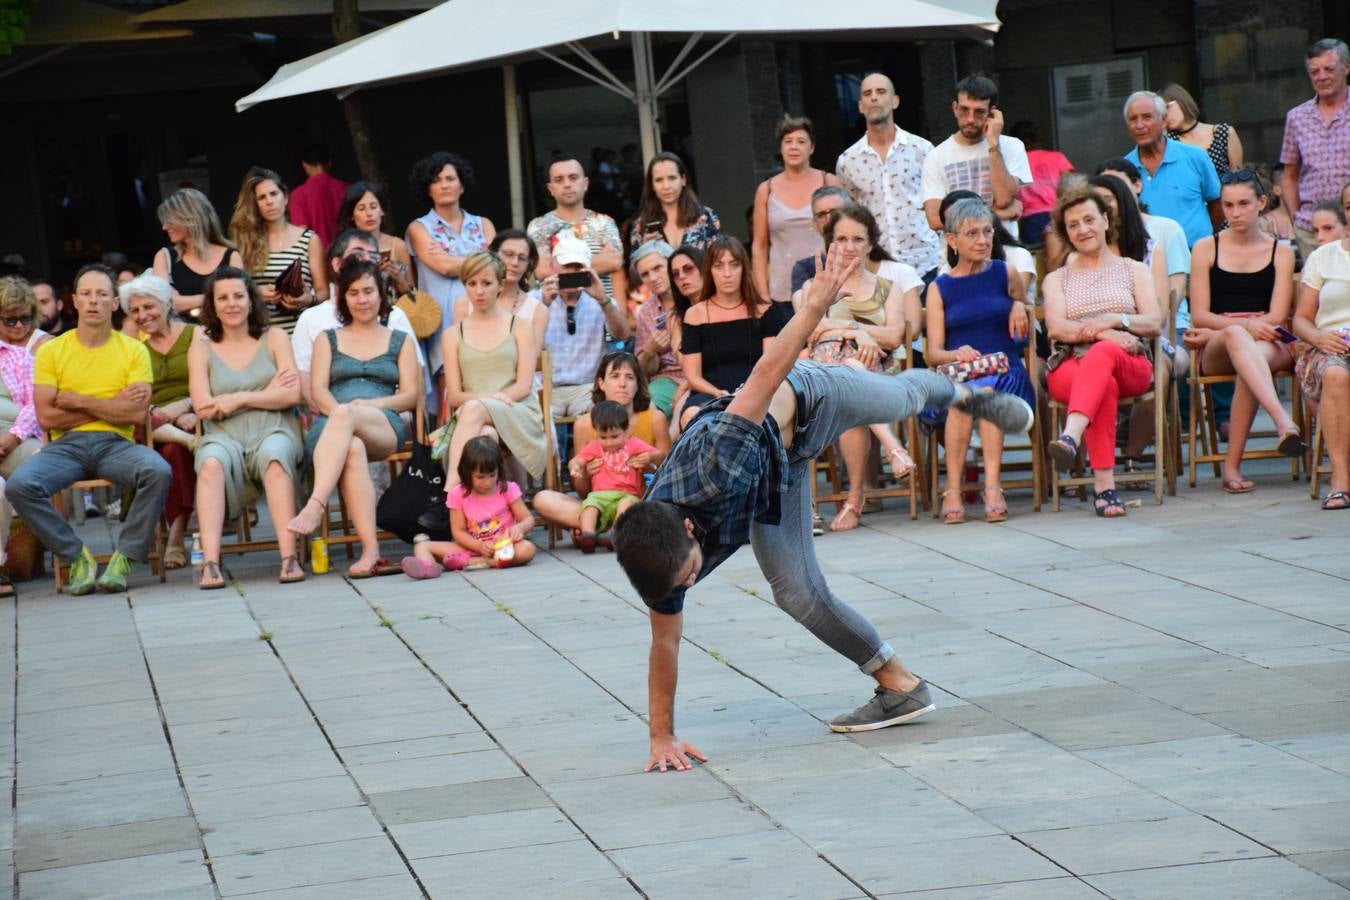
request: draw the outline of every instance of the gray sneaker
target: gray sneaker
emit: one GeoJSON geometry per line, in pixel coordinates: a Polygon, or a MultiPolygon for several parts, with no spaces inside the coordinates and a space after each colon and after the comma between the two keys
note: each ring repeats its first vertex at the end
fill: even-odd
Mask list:
{"type": "Polygon", "coordinates": [[[911,721],[934,710],[935,706],[931,700],[926,682],[921,680],[916,688],[908,692],[894,692],[878,686],[872,699],[851,713],[840,716],[830,721],[829,726],[834,732],[857,732],[875,730],[911,721]]]}
{"type": "Polygon", "coordinates": [[[953,405],[977,418],[989,421],[1006,434],[1017,434],[1027,431],[1033,423],[1034,413],[1030,405],[1015,395],[998,392],[988,388],[971,388],[966,396],[953,405]]]}

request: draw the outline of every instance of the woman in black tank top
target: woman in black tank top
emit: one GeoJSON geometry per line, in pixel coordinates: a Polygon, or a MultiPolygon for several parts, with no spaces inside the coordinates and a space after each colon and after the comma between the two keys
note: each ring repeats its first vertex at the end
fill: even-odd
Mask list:
{"type": "Polygon", "coordinates": [[[183,188],[169,195],[159,206],[156,214],[171,245],[157,252],[153,261],[153,272],[169,282],[173,289],[173,308],[181,315],[196,316],[202,304],[205,280],[220,269],[227,266],[243,267],[241,257],[225,238],[216,211],[203,193],[191,188],[183,188]]]}
{"type": "Polygon", "coordinates": [[[1269,198],[1259,176],[1247,169],[1224,174],[1220,199],[1229,228],[1225,232],[1199,240],[1193,248],[1190,299],[1193,326],[1183,338],[1194,353],[1198,372],[1207,375],[1236,374],[1236,381],[1230,421],[1230,435],[1223,470],[1223,488],[1230,493],[1250,492],[1254,484],[1240,476],[1241,459],[1258,404],[1278,426],[1280,452],[1287,456],[1302,456],[1304,447],[1299,430],[1278,397],[1271,373],[1292,370],[1294,361],[1290,346],[1281,339],[1281,331],[1286,328],[1292,304],[1294,253],[1288,243],[1275,240],[1260,229],[1258,220],[1269,198]]]}

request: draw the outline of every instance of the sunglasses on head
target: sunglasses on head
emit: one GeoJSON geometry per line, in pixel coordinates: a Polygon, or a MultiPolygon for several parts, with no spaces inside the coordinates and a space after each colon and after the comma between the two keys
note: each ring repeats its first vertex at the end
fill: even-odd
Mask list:
{"type": "Polygon", "coordinates": [[[1258,173],[1249,169],[1239,169],[1241,170],[1231,171],[1220,176],[1220,181],[1222,185],[1238,183],[1250,183],[1254,182],[1259,185],[1261,184],[1258,173]]]}
{"type": "Polygon", "coordinates": [[[566,321],[567,333],[574,336],[576,332],[576,308],[570,306],[566,308],[566,321]]]}
{"type": "Polygon", "coordinates": [[[35,316],[32,313],[19,316],[8,316],[0,317],[0,324],[10,327],[15,327],[19,325],[30,325],[34,320],[35,316]]]}

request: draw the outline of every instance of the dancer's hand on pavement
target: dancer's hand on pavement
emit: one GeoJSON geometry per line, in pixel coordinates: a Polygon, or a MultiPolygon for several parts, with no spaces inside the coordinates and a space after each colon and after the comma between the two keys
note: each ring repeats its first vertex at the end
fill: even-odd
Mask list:
{"type": "Polygon", "coordinates": [[[707,758],[695,747],[689,743],[681,741],[673,735],[651,736],[651,753],[643,772],[649,772],[656,768],[663,773],[669,767],[677,771],[687,770],[693,767],[688,757],[707,763],[707,758]]]}

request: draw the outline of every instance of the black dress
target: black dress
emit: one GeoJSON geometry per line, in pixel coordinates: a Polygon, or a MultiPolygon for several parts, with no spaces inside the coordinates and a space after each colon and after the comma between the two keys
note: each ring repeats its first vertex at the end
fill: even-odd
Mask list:
{"type": "MultiPolygon", "coordinates": [[[[734,392],[743,384],[762,355],[764,338],[776,336],[791,318],[792,308],[789,304],[771,303],[758,319],[741,319],[697,325],[684,324],[682,330],[681,353],[701,353],[703,378],[722,390],[734,392]]],[[[686,402],[689,407],[700,407],[714,398],[708,394],[695,391],[686,402]]]]}

